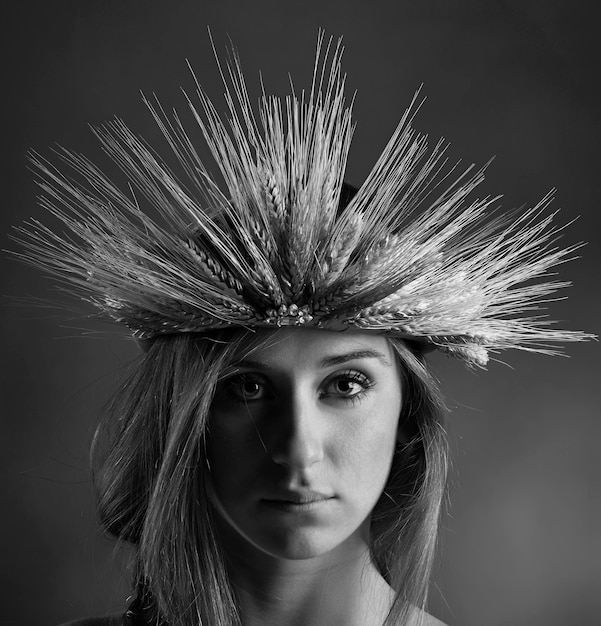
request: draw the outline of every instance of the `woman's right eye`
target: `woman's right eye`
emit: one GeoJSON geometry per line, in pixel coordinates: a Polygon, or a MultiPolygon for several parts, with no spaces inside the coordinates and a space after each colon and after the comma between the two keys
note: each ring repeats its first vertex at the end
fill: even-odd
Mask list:
{"type": "Polygon", "coordinates": [[[226,381],[225,387],[227,391],[232,393],[235,399],[241,402],[251,402],[264,399],[267,395],[267,386],[264,380],[260,376],[246,374],[243,374],[233,377],[226,381]]]}

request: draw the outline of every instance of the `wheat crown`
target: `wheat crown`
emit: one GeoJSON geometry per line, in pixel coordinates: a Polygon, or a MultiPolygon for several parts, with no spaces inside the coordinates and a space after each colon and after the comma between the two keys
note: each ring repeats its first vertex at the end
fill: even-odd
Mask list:
{"type": "Polygon", "coordinates": [[[41,204],[64,224],[66,233],[55,232],[34,219],[18,230],[26,250],[18,256],[48,270],[104,315],[128,327],[137,339],[152,339],[162,334],[199,332],[226,327],[310,326],[334,329],[357,328],[405,338],[430,345],[474,365],[485,366],[489,353],[511,348],[555,354],[559,342],[588,340],[591,334],[556,329],[541,310],[553,294],[570,283],[551,280],[549,270],[570,258],[577,246],[557,247],[560,230],[547,210],[550,194],[530,210],[491,216],[491,206],[498,198],[473,199],[473,189],[483,181],[483,169],[458,175],[448,166],[442,141],[430,150],[425,137],[411,126],[418,102],[414,99],[366,180],[344,207],[341,196],[349,194],[343,179],[354,127],[341,70],[342,46],[319,37],[311,90],[281,99],[263,94],[257,108],[252,105],[236,53],[221,69],[229,117],[224,121],[197,81],[197,103],[185,97],[223,178],[220,186],[202,162],[178,114],[167,115],[156,98],[145,101],[179,163],[178,175],[119,119],[93,129],[104,149],[129,179],[128,191],[120,189],[91,161],[64,148],[57,151],[71,173],[67,176],[39,155],[32,155],[43,192],[41,204]]]}

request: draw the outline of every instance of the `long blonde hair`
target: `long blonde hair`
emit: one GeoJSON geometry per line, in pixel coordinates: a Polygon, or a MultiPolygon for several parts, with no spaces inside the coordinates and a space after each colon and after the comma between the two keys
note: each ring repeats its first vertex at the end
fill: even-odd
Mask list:
{"type": "MultiPolygon", "coordinates": [[[[151,601],[157,624],[161,619],[170,626],[232,626],[240,624],[237,604],[213,521],[214,512],[207,496],[205,443],[210,427],[209,417],[212,400],[222,373],[251,332],[242,330],[225,330],[206,335],[182,334],[157,338],[115,397],[107,417],[99,426],[92,454],[100,522],[107,533],[136,547],[136,583],[151,601]]],[[[404,624],[415,607],[424,607],[435,546],[439,513],[446,479],[447,449],[442,420],[442,405],[437,389],[421,358],[402,341],[390,340],[401,365],[404,401],[400,420],[410,440],[396,449],[388,483],[372,515],[371,549],[374,562],[397,596],[385,624],[404,624]]]]}

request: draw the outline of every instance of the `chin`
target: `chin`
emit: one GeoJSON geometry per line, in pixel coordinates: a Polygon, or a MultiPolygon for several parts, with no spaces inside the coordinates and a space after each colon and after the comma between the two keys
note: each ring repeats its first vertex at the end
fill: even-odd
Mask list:
{"type": "Polygon", "coordinates": [[[256,548],[275,558],[289,560],[306,560],[326,555],[347,542],[348,537],[318,529],[300,529],[295,531],[281,532],[270,531],[269,537],[262,537],[252,542],[256,548]]]}

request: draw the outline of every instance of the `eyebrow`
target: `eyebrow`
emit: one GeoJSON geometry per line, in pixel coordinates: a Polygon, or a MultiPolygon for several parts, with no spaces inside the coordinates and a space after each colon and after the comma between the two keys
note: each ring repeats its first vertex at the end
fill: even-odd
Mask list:
{"type": "MultiPolygon", "coordinates": [[[[322,358],[318,364],[320,368],[326,368],[342,364],[349,361],[372,358],[376,359],[390,368],[391,364],[384,354],[374,349],[359,349],[344,353],[329,355],[322,358]]],[[[233,363],[233,367],[239,367],[253,369],[272,370],[273,368],[268,364],[252,359],[242,359],[233,363]]]]}
{"type": "Polygon", "coordinates": [[[370,349],[361,349],[341,354],[326,356],[320,362],[320,367],[328,367],[341,364],[349,361],[361,359],[372,358],[377,359],[387,366],[391,365],[384,354],[376,350],[370,349]]]}

